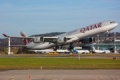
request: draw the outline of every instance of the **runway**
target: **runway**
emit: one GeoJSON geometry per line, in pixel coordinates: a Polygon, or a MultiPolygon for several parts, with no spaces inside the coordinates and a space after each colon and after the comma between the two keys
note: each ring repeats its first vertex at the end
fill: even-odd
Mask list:
{"type": "Polygon", "coordinates": [[[0,71],[0,80],[120,80],[120,70],[9,70],[7,71],[0,71]]]}
{"type": "MultiPolygon", "coordinates": [[[[0,58],[14,58],[27,57],[32,58],[30,57],[35,58],[79,58],[79,55],[67,54],[55,54],[57,55],[53,54],[15,54],[11,55],[0,55],[0,58]]],[[[115,58],[120,59],[120,54],[80,54],[80,58],[90,58],[94,59],[92,58],[105,59],[111,59],[115,57],[115,58]]]]}

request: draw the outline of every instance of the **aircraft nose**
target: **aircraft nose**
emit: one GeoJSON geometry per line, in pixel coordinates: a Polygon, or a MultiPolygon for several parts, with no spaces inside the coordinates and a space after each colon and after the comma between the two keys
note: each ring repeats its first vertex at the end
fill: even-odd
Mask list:
{"type": "Polygon", "coordinates": [[[118,24],[119,23],[116,23],[116,27],[118,24]]]}
{"type": "Polygon", "coordinates": [[[119,24],[118,23],[114,23],[115,27],[119,24]]]}

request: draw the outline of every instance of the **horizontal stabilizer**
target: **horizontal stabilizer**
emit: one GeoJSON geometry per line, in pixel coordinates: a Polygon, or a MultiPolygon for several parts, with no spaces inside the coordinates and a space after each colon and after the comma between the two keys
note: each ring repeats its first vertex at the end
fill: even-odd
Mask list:
{"type": "Polygon", "coordinates": [[[2,35],[5,37],[10,37],[8,35],[4,34],[2,35]]]}

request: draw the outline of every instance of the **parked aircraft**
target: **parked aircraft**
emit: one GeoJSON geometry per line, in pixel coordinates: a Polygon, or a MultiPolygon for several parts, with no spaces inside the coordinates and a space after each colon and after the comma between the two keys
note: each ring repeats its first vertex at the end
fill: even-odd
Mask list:
{"type": "Polygon", "coordinates": [[[81,28],[68,32],[55,36],[51,37],[42,37],[44,36],[36,37],[29,37],[23,34],[22,35],[21,33],[22,37],[19,37],[9,36],[5,34],[2,34],[6,37],[15,38],[20,38],[24,39],[24,43],[25,43],[24,47],[26,47],[30,49],[46,49],[51,47],[55,47],[59,45],[71,44],[72,43],[75,41],[77,41],[83,38],[93,35],[101,33],[112,30],[113,29],[119,24],[114,21],[103,21],[105,22],[101,22],[96,24],[91,25],[81,28]]]}
{"type": "Polygon", "coordinates": [[[101,54],[106,53],[111,53],[110,50],[99,50],[95,49],[94,45],[92,48],[93,48],[92,52],[95,53],[103,53],[101,54]]]}
{"type": "Polygon", "coordinates": [[[78,49],[74,47],[73,52],[77,54],[87,54],[91,52],[88,50],[79,49],[78,47],[78,49]]]}

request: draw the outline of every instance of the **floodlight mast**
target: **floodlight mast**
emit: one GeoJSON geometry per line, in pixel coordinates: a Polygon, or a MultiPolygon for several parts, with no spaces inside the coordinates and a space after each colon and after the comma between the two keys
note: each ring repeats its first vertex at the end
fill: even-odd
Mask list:
{"type": "Polygon", "coordinates": [[[10,55],[10,37],[8,37],[8,55],[10,55]]]}
{"type": "Polygon", "coordinates": [[[116,54],[117,53],[116,48],[116,41],[115,43],[116,37],[116,32],[114,32],[114,53],[116,54]]]}

